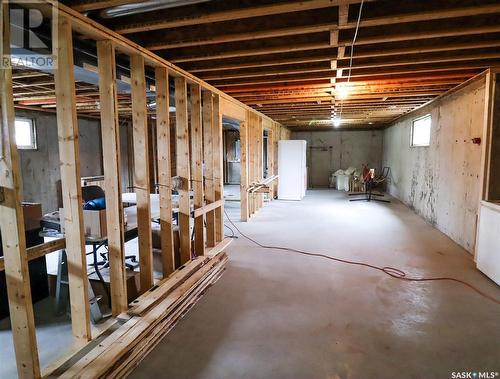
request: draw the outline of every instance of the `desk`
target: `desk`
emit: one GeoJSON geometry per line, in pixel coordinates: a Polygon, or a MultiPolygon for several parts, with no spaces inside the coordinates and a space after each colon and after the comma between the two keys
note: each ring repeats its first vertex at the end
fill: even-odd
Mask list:
{"type": "MultiPolygon", "coordinates": [[[[150,194],[150,201],[151,215],[152,219],[158,219],[160,216],[160,201],[159,194],[150,194]]],[[[125,204],[137,204],[137,198],[136,193],[132,192],[122,193],[122,202],[125,204]]],[[[176,215],[179,211],[179,194],[172,194],[172,212],[176,215]]],[[[189,197],[192,199],[192,192],[189,197]]],[[[191,208],[193,205],[191,203],[191,208]]],[[[127,207],[126,209],[131,207],[127,207]]]]}

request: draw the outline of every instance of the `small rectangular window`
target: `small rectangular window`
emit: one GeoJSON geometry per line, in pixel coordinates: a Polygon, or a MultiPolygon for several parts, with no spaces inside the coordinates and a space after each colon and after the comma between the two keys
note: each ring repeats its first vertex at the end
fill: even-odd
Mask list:
{"type": "Polygon", "coordinates": [[[37,150],[36,131],[34,122],[32,119],[24,118],[15,118],[15,139],[18,149],[37,150]]]}
{"type": "Polygon", "coordinates": [[[430,145],[431,129],[431,115],[427,115],[413,121],[411,131],[411,147],[417,147],[428,146],[430,145]]]}

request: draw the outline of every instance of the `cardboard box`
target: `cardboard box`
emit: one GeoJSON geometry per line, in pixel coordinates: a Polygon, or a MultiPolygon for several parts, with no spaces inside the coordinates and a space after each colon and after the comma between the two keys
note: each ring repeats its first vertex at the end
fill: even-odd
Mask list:
{"type": "MultiPolygon", "coordinates": [[[[106,211],[105,209],[103,210],[83,210],[84,228],[84,232],[85,236],[90,237],[99,238],[107,236],[106,211]]],[[[61,232],[64,233],[64,209],[60,207],[59,211],[61,228],[61,232]]]]}
{"type": "Polygon", "coordinates": [[[103,210],[83,210],[84,223],[85,233],[86,236],[97,237],[97,238],[102,237],[107,237],[106,210],[103,210]]]}
{"type": "Polygon", "coordinates": [[[22,205],[24,220],[25,230],[32,230],[40,228],[40,221],[42,217],[42,208],[40,203],[23,202],[22,205]]]}

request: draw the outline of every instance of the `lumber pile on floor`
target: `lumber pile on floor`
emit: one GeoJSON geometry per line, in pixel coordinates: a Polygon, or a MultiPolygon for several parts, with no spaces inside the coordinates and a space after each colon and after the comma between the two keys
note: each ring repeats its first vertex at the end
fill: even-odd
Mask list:
{"type": "Polygon", "coordinates": [[[222,251],[231,241],[225,240],[204,256],[198,257],[187,263],[168,278],[163,280],[132,303],[127,313],[120,316],[114,328],[96,341],[91,342],[92,346],[82,350],[51,373],[45,378],[122,378],[128,375],[201,297],[207,289],[219,279],[222,274],[228,259],[226,254],[222,251]]]}

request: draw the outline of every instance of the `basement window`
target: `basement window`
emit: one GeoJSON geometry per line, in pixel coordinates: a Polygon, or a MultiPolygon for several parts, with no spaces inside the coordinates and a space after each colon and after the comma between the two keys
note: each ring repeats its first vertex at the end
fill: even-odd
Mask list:
{"type": "Polygon", "coordinates": [[[413,121],[411,131],[411,147],[423,147],[430,146],[431,128],[431,115],[427,115],[413,121]]]}
{"type": "Polygon", "coordinates": [[[26,118],[15,118],[15,138],[16,144],[18,149],[31,150],[37,150],[36,130],[34,120],[26,118]]]}

